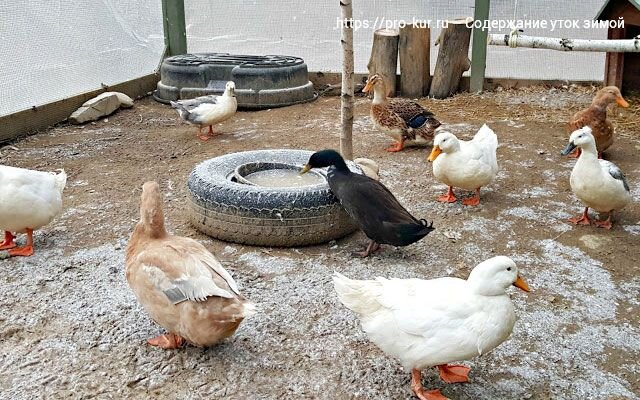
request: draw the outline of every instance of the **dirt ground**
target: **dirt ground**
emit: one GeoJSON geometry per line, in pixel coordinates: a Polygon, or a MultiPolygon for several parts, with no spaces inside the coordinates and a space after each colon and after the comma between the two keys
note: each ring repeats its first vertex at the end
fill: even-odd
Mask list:
{"type": "Polygon", "coordinates": [[[339,145],[340,98],[324,96],[312,103],[256,112],[242,112],[218,127],[224,134],[205,143],[195,139],[195,129],[179,120],[173,110],[148,98],[99,122],[78,127],[64,124],[0,148],[0,163],[42,170],[65,169],[69,176],[63,214],[35,235],[36,255],[0,261],[0,399],[70,398],[267,399],[410,399],[409,374],[367,340],[354,315],[337,301],[330,280],[334,270],[359,280],[376,276],[431,278],[450,275],[465,278],[475,264],[498,253],[513,257],[533,291],[512,291],[518,318],[512,337],[488,355],[465,362],[472,367],[471,384],[442,384],[434,370],[423,371],[425,388],[439,388],[452,399],[640,399],[640,277],[640,126],[640,98],[628,98],[632,108],[611,113],[619,136],[606,156],[626,172],[635,202],[619,213],[613,230],[572,226],[565,220],[583,210],[569,188],[569,175],[574,162],[558,155],[568,141],[563,124],[570,115],[590,102],[594,89],[570,87],[562,90],[542,88],[457,96],[446,100],[420,100],[451,130],[466,140],[486,121],[499,136],[498,158],[501,171],[495,182],[482,190],[482,204],[476,208],[434,201],[446,188],[434,181],[427,159],[429,147],[415,147],[394,154],[383,151],[391,141],[372,127],[366,98],[357,98],[354,132],[354,153],[380,162],[382,180],[417,217],[434,220],[436,231],[415,245],[397,249],[388,247],[369,259],[353,259],[349,253],[366,242],[361,232],[325,245],[291,249],[258,248],[217,241],[195,231],[186,220],[187,176],[198,162],[229,152],[270,148],[320,149],[339,145]],[[158,180],[165,194],[167,223],[172,232],[200,240],[224,262],[246,296],[258,304],[259,313],[242,324],[235,336],[215,348],[163,351],[146,345],[145,339],[163,332],[145,314],[124,281],[124,250],[136,219],[142,182],[158,180]]]}

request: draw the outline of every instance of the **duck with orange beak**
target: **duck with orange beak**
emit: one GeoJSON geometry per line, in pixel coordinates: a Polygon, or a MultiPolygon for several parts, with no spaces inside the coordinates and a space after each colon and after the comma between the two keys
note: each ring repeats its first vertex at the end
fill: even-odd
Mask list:
{"type": "MultiPolygon", "coordinates": [[[[615,86],[607,86],[597,92],[590,106],[583,110],[578,112],[571,118],[566,127],[566,131],[570,134],[576,130],[588,126],[592,129],[592,134],[595,139],[598,158],[602,158],[602,153],[612,145],[614,140],[614,127],[607,118],[607,108],[614,103],[624,108],[629,107],[629,103],[623,98],[619,89],[615,86]]],[[[579,157],[581,151],[579,147],[577,150],[569,155],[570,159],[579,157]]]]}
{"type": "Polygon", "coordinates": [[[435,118],[433,114],[416,102],[408,99],[398,98],[388,99],[386,87],[383,77],[374,73],[368,80],[362,92],[368,93],[373,90],[374,94],[371,109],[371,118],[376,128],[382,131],[394,139],[396,143],[385,150],[392,152],[397,152],[402,150],[406,141],[430,142],[433,138],[435,129],[440,126],[440,122],[435,118]]]}
{"type": "Polygon", "coordinates": [[[529,287],[520,275],[514,262],[506,256],[497,256],[476,265],[466,280],[452,277],[444,277],[430,280],[414,279],[396,279],[354,280],[337,273],[333,276],[334,287],[340,301],[358,316],[363,330],[372,342],[388,355],[400,361],[405,371],[411,371],[411,389],[420,400],[446,400],[439,390],[425,390],[421,384],[422,370],[436,366],[441,379],[447,383],[457,383],[468,382],[469,366],[448,364],[455,361],[467,360],[486,354],[506,340],[510,336],[516,321],[514,306],[506,290],[513,285],[528,293],[529,287]]]}
{"type": "Polygon", "coordinates": [[[480,188],[490,183],[496,176],[498,169],[496,154],[498,142],[496,134],[485,123],[470,141],[459,140],[454,134],[446,131],[439,132],[434,139],[434,145],[428,159],[433,165],[433,174],[436,179],[449,186],[447,194],[438,197],[438,201],[451,203],[457,200],[453,191],[453,187],[471,191],[475,191],[475,197],[463,200],[463,205],[477,206],[480,202],[480,188]]]}

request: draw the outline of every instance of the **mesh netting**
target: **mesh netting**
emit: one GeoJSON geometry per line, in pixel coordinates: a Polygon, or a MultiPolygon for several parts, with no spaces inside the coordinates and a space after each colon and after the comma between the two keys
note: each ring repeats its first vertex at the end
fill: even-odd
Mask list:
{"type": "MultiPolygon", "coordinates": [[[[339,1],[323,2],[311,2],[303,0],[288,2],[276,2],[268,0],[213,2],[205,0],[187,0],[185,4],[189,52],[224,52],[254,54],[280,54],[295,55],[304,58],[312,71],[341,71],[340,29],[337,23],[340,13],[339,1]]],[[[604,53],[561,53],[557,51],[490,46],[487,57],[487,76],[538,79],[601,80],[604,72],[604,53]]],[[[353,0],[354,19],[369,23],[369,28],[362,27],[354,33],[355,71],[362,73],[366,71],[374,29],[402,20],[411,22],[413,18],[433,21],[431,39],[434,43],[440,31],[435,25],[435,21],[470,16],[474,14],[474,0],[455,1],[435,0],[425,1],[353,0]]],[[[593,19],[604,1],[597,0],[557,2],[553,0],[492,0],[490,19],[547,19],[577,19],[582,24],[583,19],[593,19]]],[[[565,29],[524,31],[528,35],[597,39],[606,38],[606,29],[565,29]]],[[[433,72],[438,49],[432,46],[431,67],[433,72]]],[[[496,30],[491,33],[509,33],[496,30]]]]}
{"type": "Polygon", "coordinates": [[[134,2],[127,0],[90,0],[60,1],[30,0],[26,1],[4,1],[0,7],[0,36],[3,44],[0,49],[0,115],[4,115],[100,88],[102,83],[112,85],[154,72],[161,58],[164,47],[161,2],[157,0],[142,0],[134,2]]]}
{"type": "MultiPolygon", "coordinates": [[[[50,1],[31,0],[22,2],[4,2],[0,7],[0,36],[4,44],[0,48],[0,116],[64,98],[145,75],[155,70],[163,53],[163,40],[161,2],[157,0],[50,1]]],[[[283,54],[303,57],[312,71],[341,71],[341,56],[338,0],[329,2],[300,0],[285,2],[266,0],[231,0],[227,1],[185,0],[189,52],[227,52],[239,54],[283,54]]],[[[604,72],[604,53],[563,53],[554,51],[490,46],[487,59],[487,76],[538,79],[601,80],[604,72]]],[[[354,0],[354,19],[369,25],[360,27],[354,34],[356,72],[365,72],[374,29],[402,21],[410,21],[414,18],[432,21],[432,43],[440,33],[434,21],[473,15],[474,1],[416,0],[354,0]]],[[[493,0],[490,19],[574,19],[579,20],[592,19],[602,4],[602,0],[571,1],[559,3],[553,0],[493,0]]],[[[548,29],[526,30],[525,35],[599,39],[607,37],[604,29],[567,29],[562,27],[552,32],[548,29]]],[[[432,47],[432,71],[437,57],[437,47],[432,47]]]]}

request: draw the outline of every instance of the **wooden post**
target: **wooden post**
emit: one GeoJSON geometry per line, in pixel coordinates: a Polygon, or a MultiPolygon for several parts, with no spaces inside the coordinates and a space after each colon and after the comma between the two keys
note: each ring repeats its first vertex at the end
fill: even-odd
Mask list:
{"type": "MultiPolygon", "coordinates": [[[[606,52],[604,83],[605,86],[616,86],[622,90],[623,71],[624,65],[624,59],[625,53],[617,52],[606,52]]],[[[608,28],[608,40],[614,40],[625,39],[625,28],[608,28]]]]}
{"type": "Polygon", "coordinates": [[[483,29],[484,21],[487,21],[489,17],[490,0],[475,0],[474,21],[481,21],[482,25],[479,27],[474,24],[473,31],[472,54],[471,67],[470,92],[475,93],[482,91],[484,82],[486,66],[487,39],[488,29],[483,29]]]}
{"type": "Polygon", "coordinates": [[[385,82],[387,89],[387,96],[395,96],[396,90],[396,80],[398,56],[398,46],[399,34],[398,30],[392,29],[379,29],[374,32],[374,36],[371,54],[367,67],[370,75],[377,74],[381,75],[385,82]]]}
{"type": "Polygon", "coordinates": [[[183,54],[187,54],[187,43],[184,4],[184,0],[162,0],[163,24],[166,50],[164,55],[169,56],[183,54]]]}
{"type": "Polygon", "coordinates": [[[406,25],[400,29],[399,44],[400,77],[401,91],[402,96],[412,98],[422,97],[428,94],[429,86],[431,81],[430,68],[430,28],[413,25],[406,25]]]}
{"type": "Polygon", "coordinates": [[[353,127],[354,86],[354,64],[353,41],[353,19],[352,0],[340,0],[341,12],[342,17],[341,38],[343,60],[343,64],[341,92],[341,122],[342,126],[340,138],[340,152],[345,159],[353,159],[352,131],[353,127]]]}
{"type": "Polygon", "coordinates": [[[452,20],[447,22],[448,26],[443,28],[436,44],[440,47],[433,78],[431,84],[429,96],[437,98],[445,98],[457,92],[463,72],[469,69],[470,65],[470,61],[468,55],[472,18],[452,20]]]}

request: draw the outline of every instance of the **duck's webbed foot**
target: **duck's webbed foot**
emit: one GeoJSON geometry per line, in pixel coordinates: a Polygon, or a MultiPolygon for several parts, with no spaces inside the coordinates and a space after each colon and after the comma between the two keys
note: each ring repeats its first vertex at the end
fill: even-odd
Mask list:
{"type": "Polygon", "coordinates": [[[469,381],[468,374],[471,369],[463,365],[445,365],[447,364],[437,366],[439,373],[440,377],[444,382],[449,383],[461,383],[469,381]]]}
{"type": "Polygon", "coordinates": [[[380,249],[380,244],[372,240],[371,240],[368,245],[365,251],[352,253],[355,255],[364,258],[368,257],[370,254],[375,252],[380,249]]]}
{"type": "Polygon", "coordinates": [[[150,339],[148,339],[148,343],[153,346],[156,346],[165,349],[176,349],[181,347],[185,342],[184,338],[175,334],[171,333],[167,333],[150,339]]]}

